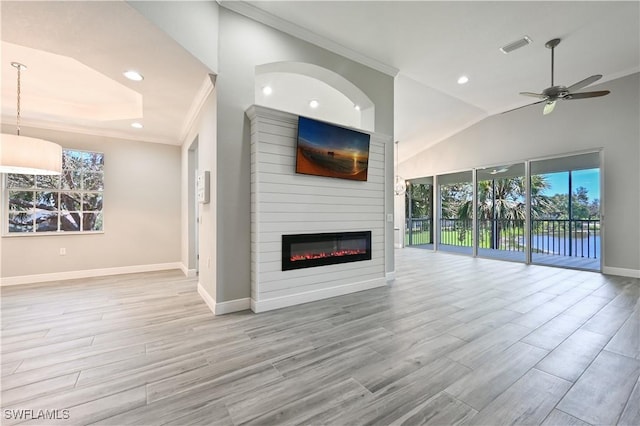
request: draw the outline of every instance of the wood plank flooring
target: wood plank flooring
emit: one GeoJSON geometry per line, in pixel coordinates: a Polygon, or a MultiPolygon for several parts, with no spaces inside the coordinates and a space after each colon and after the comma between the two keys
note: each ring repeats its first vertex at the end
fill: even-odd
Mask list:
{"type": "Polygon", "coordinates": [[[391,286],[260,314],[244,312],[214,317],[196,292],[197,280],[185,278],[179,271],[124,275],[2,288],[1,385],[2,424],[207,425],[421,425],[476,425],[521,424],[564,425],[637,425],[640,418],[640,280],[609,276],[596,273],[473,258],[408,248],[396,251],[397,279],[391,286]]]}

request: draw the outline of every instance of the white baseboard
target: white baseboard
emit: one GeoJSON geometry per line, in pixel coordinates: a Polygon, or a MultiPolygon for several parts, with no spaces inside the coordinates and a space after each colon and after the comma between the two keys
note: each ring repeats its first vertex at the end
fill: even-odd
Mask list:
{"type": "Polygon", "coordinates": [[[250,309],[250,298],[244,298],[242,299],[237,299],[229,301],[217,303],[215,310],[216,315],[221,315],[229,313],[241,311],[250,309]]]}
{"type": "Polygon", "coordinates": [[[142,265],[137,265],[120,267],[96,269],[72,271],[43,274],[8,277],[0,278],[0,286],[5,286],[40,283],[45,282],[105,276],[135,273],[169,270],[178,269],[182,269],[180,261],[171,263],[142,265]]]}
{"type": "Polygon", "coordinates": [[[315,301],[356,292],[386,286],[386,281],[384,277],[371,280],[344,285],[323,289],[315,290],[282,297],[260,300],[251,299],[250,305],[252,311],[257,313],[315,301]]]}
{"type": "Polygon", "coordinates": [[[189,269],[183,264],[185,263],[181,263],[180,266],[180,268],[184,274],[187,278],[195,278],[197,275],[197,270],[195,269],[189,269]]]}
{"type": "Polygon", "coordinates": [[[199,282],[197,288],[198,293],[214,315],[221,315],[250,309],[250,299],[246,298],[217,303],[213,298],[204,288],[199,282]]]}
{"type": "Polygon", "coordinates": [[[614,275],[628,277],[636,278],[640,278],[640,270],[622,268],[603,266],[602,271],[603,274],[614,275]]]}
{"type": "Polygon", "coordinates": [[[216,306],[216,302],[213,298],[204,288],[201,284],[202,283],[198,282],[197,287],[197,291],[198,293],[214,315],[216,314],[216,309],[215,308],[216,306]]]}
{"type": "Polygon", "coordinates": [[[395,271],[389,271],[391,272],[387,272],[385,276],[387,282],[390,282],[395,280],[396,279],[396,275],[395,271]]]}

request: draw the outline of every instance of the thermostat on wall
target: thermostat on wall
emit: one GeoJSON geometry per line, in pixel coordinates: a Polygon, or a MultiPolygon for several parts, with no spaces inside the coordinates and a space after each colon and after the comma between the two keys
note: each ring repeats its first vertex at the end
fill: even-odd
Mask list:
{"type": "Polygon", "coordinates": [[[199,171],[197,174],[197,180],[196,184],[197,192],[197,198],[199,203],[206,204],[210,202],[210,171],[199,171]]]}

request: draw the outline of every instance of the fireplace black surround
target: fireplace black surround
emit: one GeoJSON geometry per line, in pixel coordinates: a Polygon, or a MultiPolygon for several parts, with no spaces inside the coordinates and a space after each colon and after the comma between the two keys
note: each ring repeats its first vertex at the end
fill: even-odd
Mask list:
{"type": "Polygon", "coordinates": [[[356,232],[325,233],[286,235],[282,235],[282,271],[297,269],[366,260],[371,260],[371,231],[356,232]]]}

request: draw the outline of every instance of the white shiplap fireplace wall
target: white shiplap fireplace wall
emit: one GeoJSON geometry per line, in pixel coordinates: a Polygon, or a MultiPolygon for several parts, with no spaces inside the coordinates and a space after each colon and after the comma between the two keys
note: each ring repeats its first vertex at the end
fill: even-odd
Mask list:
{"type": "Polygon", "coordinates": [[[384,192],[385,170],[385,145],[390,139],[371,133],[368,178],[366,182],[295,174],[295,158],[298,116],[293,114],[253,105],[246,112],[251,121],[251,309],[256,313],[386,285],[385,274],[385,201],[384,192]],[[285,271],[281,271],[281,235],[329,232],[364,231],[372,231],[372,260],[285,271]]]}

